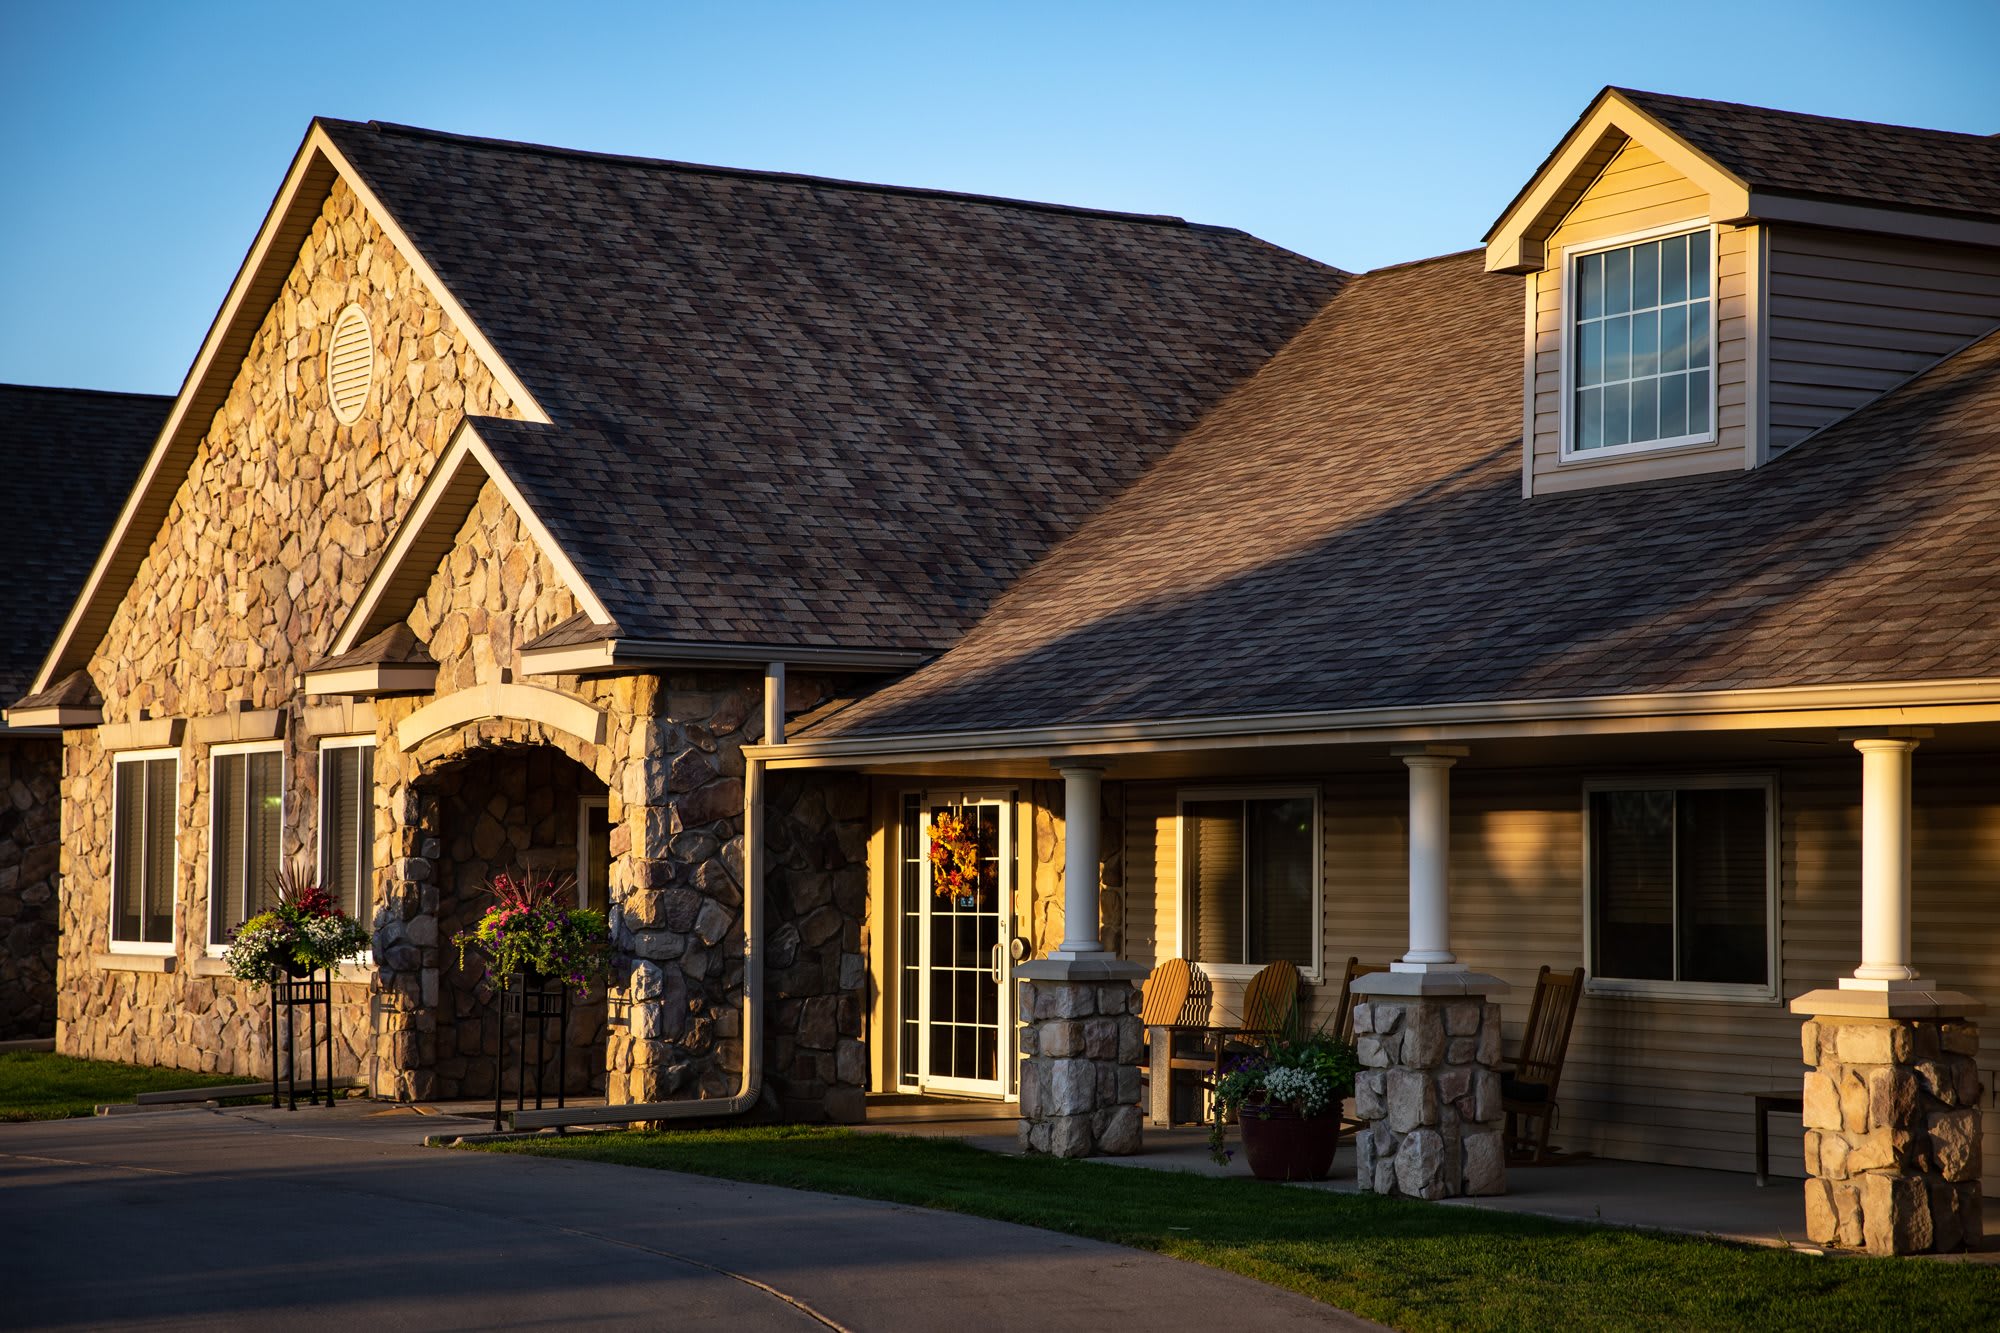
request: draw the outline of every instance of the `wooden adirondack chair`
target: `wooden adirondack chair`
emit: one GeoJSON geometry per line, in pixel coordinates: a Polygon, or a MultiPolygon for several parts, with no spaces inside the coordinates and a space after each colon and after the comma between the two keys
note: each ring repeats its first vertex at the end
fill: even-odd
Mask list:
{"type": "Polygon", "coordinates": [[[1351,957],[1347,960],[1337,1003],[1334,1031],[1340,1042],[1351,1044],[1353,1040],[1353,1013],[1356,999],[1352,987],[1353,982],[1362,976],[1388,971],[1387,965],[1360,963],[1358,957],[1351,957]]]}
{"type": "Polygon", "coordinates": [[[1242,1051],[1248,1043],[1281,1034],[1291,1023],[1297,1008],[1299,980],[1296,966],[1288,961],[1279,961],[1267,965],[1252,977],[1244,993],[1241,1027],[1221,1030],[1214,1047],[1212,1080],[1220,1080],[1226,1057],[1234,1051],[1242,1051]]]}
{"type": "Polygon", "coordinates": [[[1504,1140],[1508,1161],[1517,1164],[1543,1164],[1553,1159],[1547,1144],[1553,1121],[1559,1113],[1558,1090],[1584,976],[1581,966],[1566,974],[1557,974],[1545,965],[1540,969],[1519,1056],[1506,1062],[1512,1070],[1502,1074],[1502,1104],[1505,1115],[1504,1140]],[[1532,1131],[1525,1122],[1534,1122],[1532,1131]]]}
{"type": "Polygon", "coordinates": [[[1206,975],[1185,959],[1173,958],[1158,964],[1142,985],[1142,1022],[1146,1025],[1148,1058],[1143,1071],[1149,1085],[1147,1100],[1153,1124],[1171,1127],[1174,1123],[1172,1099],[1174,1072],[1185,1070],[1204,1075],[1212,1065],[1206,1053],[1186,1054],[1177,1049],[1186,1033],[1206,1032],[1213,993],[1206,975]]]}

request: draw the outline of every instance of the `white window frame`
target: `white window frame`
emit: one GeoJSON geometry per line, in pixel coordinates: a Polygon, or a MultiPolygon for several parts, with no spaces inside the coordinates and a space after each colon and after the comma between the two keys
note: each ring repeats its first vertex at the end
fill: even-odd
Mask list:
{"type": "MultiPolygon", "coordinates": [[[[316,748],[314,805],[315,809],[315,878],[324,886],[328,876],[326,821],[324,817],[324,797],[326,786],[326,758],[330,750],[378,747],[378,738],[373,732],[348,735],[318,737],[316,748]]],[[[366,960],[370,952],[364,947],[351,956],[350,961],[366,960]]],[[[372,769],[367,775],[371,806],[374,798],[374,779],[372,769]]],[[[371,928],[372,921],[361,920],[362,928],[371,928]]],[[[369,875],[372,884],[373,871],[371,851],[369,875]]],[[[344,911],[350,906],[347,902],[339,902],[344,911]]]]}
{"type": "MultiPolygon", "coordinates": [[[[593,905],[589,898],[589,812],[594,809],[605,809],[608,818],[609,800],[606,796],[584,796],[579,798],[576,829],[577,855],[576,859],[577,907],[590,909],[593,905]]],[[[608,907],[609,883],[601,887],[608,907]]]]}
{"type": "Polygon", "coordinates": [[[181,810],[181,753],[176,747],[120,752],[113,756],[111,871],[107,901],[107,940],[109,953],[164,957],[175,957],[178,948],[179,913],[181,810]],[[117,897],[116,870],[121,825],[118,814],[117,769],[124,765],[167,759],[174,760],[174,790],[173,882],[170,888],[170,941],[164,942],[121,941],[117,937],[117,897]]]}
{"type": "Polygon", "coordinates": [[[1177,791],[1175,825],[1175,873],[1177,881],[1176,955],[1198,964],[1210,977],[1245,982],[1262,970],[1263,964],[1219,963],[1193,958],[1191,950],[1191,892],[1187,874],[1188,843],[1185,809],[1188,804],[1211,801],[1282,800],[1308,796],[1313,808],[1312,854],[1312,966],[1300,969],[1302,980],[1316,984],[1322,979],[1324,958],[1324,861],[1323,796],[1321,787],[1315,784],[1268,786],[1229,786],[1188,788],[1177,791]]]}
{"type": "Polygon", "coordinates": [[[1782,996],[1780,797],[1778,778],[1774,773],[1675,773],[1594,778],[1584,782],[1582,797],[1582,908],[1586,974],[1585,993],[1593,996],[1693,1000],[1755,1004],[1777,1004],[1782,996]],[[1598,976],[1597,963],[1592,795],[1606,791],[1704,790],[1757,789],[1765,792],[1767,979],[1766,985],[1604,977],[1598,976]]]}
{"type": "Polygon", "coordinates": [[[1558,465],[1586,465],[1594,462],[1683,450],[1692,451],[1715,447],[1720,441],[1719,407],[1720,347],[1718,339],[1720,296],[1720,230],[1708,217],[1701,217],[1672,224],[1564,246],[1561,255],[1560,332],[1561,394],[1559,412],[1560,447],[1558,465]],[[1584,450],[1574,448],[1574,348],[1577,307],[1575,272],[1578,257],[1625,248],[1648,241],[1697,232],[1708,231],[1710,248],[1709,345],[1709,428],[1706,433],[1584,450]]]}
{"type": "Polygon", "coordinates": [[[223,743],[212,746],[209,751],[208,784],[208,806],[209,810],[206,919],[204,933],[207,954],[212,957],[221,957],[228,948],[226,941],[218,944],[214,939],[216,924],[215,903],[218,841],[221,831],[217,801],[219,789],[217,771],[221,760],[232,756],[274,752],[280,754],[279,773],[280,815],[279,824],[279,866],[284,865],[283,842],[289,809],[290,787],[284,755],[285,743],[281,740],[223,743]]]}

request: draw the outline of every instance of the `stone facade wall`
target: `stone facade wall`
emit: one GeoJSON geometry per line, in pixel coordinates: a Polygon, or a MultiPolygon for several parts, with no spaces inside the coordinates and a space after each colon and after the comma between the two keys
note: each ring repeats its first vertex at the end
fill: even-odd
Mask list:
{"type": "Polygon", "coordinates": [[[57,899],[61,822],[59,806],[62,750],[59,739],[0,738],[0,947],[0,1041],[50,1037],[56,1028],[59,905],[57,899]]]}
{"type": "Polygon", "coordinates": [[[1026,979],[1018,983],[1019,1040],[1021,1053],[1019,1138],[1024,1151],[1066,1157],[1132,1154],[1141,1146],[1140,1068],[1144,1058],[1144,1027],[1140,1019],[1141,990],[1133,981],[1053,981],[1026,979]]]}
{"type": "Polygon", "coordinates": [[[772,774],[766,800],[767,995],[766,1081],[780,1113],[790,1119],[856,1122],[864,1119],[869,1066],[865,1025],[871,1004],[865,955],[868,947],[867,779],[844,773],[786,771],[772,774]]]}
{"type": "Polygon", "coordinates": [[[1504,1193],[1505,1168],[1499,1064],[1501,1033],[1500,1007],[1475,997],[1455,999],[1377,996],[1354,1006],[1354,1029],[1360,1065],[1355,1094],[1357,1116],[1370,1123],[1356,1138],[1356,1181],[1361,1191],[1430,1199],[1504,1193]]]}
{"type": "MultiPolygon", "coordinates": [[[[197,451],[168,514],[89,666],[112,724],[152,717],[209,718],[241,708],[285,710],[287,742],[284,854],[312,854],[316,847],[317,748],[303,731],[304,700],[295,689],[303,667],[325,655],[338,628],[463,414],[519,415],[472,349],[344,184],[335,183],[197,451]],[[323,384],[325,341],[339,312],[351,301],[367,312],[378,358],[374,392],[354,425],[336,422],[323,384]]],[[[248,1074],[266,1066],[262,995],[215,972],[208,958],[208,747],[190,740],[182,744],[175,971],[105,971],[91,960],[108,951],[111,760],[91,731],[65,736],[59,1046],[70,1053],[248,1074]]],[[[367,986],[338,986],[339,1071],[353,1074],[366,1064],[367,986]]]]}
{"type": "Polygon", "coordinates": [[[1806,1232],[1814,1242],[1887,1254],[1950,1251],[1978,1245],[1982,1235],[1980,1086],[1977,1028],[1961,1021],[1899,1021],[1819,1017],[1802,1025],[1803,1057],[1811,1068],[1804,1078],[1806,1232]]]}

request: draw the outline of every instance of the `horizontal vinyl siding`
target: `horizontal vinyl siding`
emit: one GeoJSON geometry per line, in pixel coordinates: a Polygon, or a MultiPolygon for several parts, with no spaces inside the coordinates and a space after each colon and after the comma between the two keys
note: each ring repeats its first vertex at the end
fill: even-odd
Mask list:
{"type": "Polygon", "coordinates": [[[1782,450],[1843,416],[1960,347],[2000,325],[2000,251],[1805,228],[1779,227],[1771,231],[1769,263],[1771,447],[1782,450]]]}
{"type": "Polygon", "coordinates": [[[1126,959],[1151,968],[1164,959],[1177,956],[1176,921],[1171,895],[1175,877],[1172,864],[1174,838],[1172,789],[1146,784],[1127,784],[1125,793],[1126,959]]]}
{"type": "Polygon", "coordinates": [[[1530,478],[1534,493],[1548,493],[1738,469],[1743,465],[1747,378],[1745,229],[1721,228],[1717,236],[1717,320],[1715,360],[1718,447],[1646,457],[1642,455],[1586,464],[1560,465],[1563,247],[1701,219],[1709,210],[1707,194],[1635,141],[1626,145],[1547,240],[1548,268],[1529,277],[1536,290],[1534,354],[1534,432],[1530,478]]]}
{"type": "MultiPolygon", "coordinates": [[[[1581,1003],[1563,1078],[1557,1143],[1599,1156],[1747,1172],[1753,1168],[1754,1129],[1749,1093],[1798,1087],[1800,1019],[1781,1004],[1586,996],[1581,1003]]],[[[1465,966],[1499,975],[1514,988],[1502,1001],[1506,1048],[1516,1049],[1540,965],[1564,971],[1584,962],[1583,784],[1598,770],[1454,773],[1452,835],[1452,946],[1465,966]]],[[[2000,759],[1929,758],[1920,748],[1916,763],[1914,950],[1926,978],[2000,1004],[2000,759]]],[[[1787,1000],[1848,975],[1859,961],[1859,757],[1831,746],[1823,761],[1755,769],[1778,774],[1781,992],[1787,1000]]],[[[1324,881],[1323,947],[1329,980],[1308,990],[1309,1012],[1327,1018],[1346,957],[1383,964],[1402,954],[1407,936],[1406,788],[1394,776],[1323,778],[1324,881]]],[[[1128,791],[1128,862],[1134,875],[1130,911],[1145,897],[1138,879],[1150,867],[1156,919],[1173,922],[1178,879],[1174,851],[1176,786],[1134,783],[1128,791]]],[[[1801,1131],[1796,1116],[1773,1117],[1770,1162],[1778,1174],[1802,1176],[1801,1131]]],[[[1981,1063],[1987,1094],[1986,1134],[2000,1134],[1992,1090],[2000,1075],[2000,1018],[1985,1027],[1981,1063]]],[[[1240,984],[1216,983],[1217,1021],[1228,1021],[1240,1008],[1240,984]]],[[[1988,1153],[1985,1188],[2000,1194],[2000,1153],[1988,1153]]],[[[1172,953],[1169,924],[1154,955],[1136,959],[1149,965],[1172,953]]],[[[1688,770],[1662,770],[1663,781],[1688,770]]]]}

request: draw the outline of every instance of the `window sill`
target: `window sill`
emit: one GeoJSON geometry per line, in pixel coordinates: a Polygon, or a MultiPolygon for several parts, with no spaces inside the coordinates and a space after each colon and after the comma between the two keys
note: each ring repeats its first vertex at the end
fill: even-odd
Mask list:
{"type": "Polygon", "coordinates": [[[1742,986],[1722,984],[1685,983],[1587,978],[1583,992],[1591,998],[1711,1003],[1766,1006],[1782,1004],[1782,999],[1775,989],[1761,986],[1742,986]]]}
{"type": "Polygon", "coordinates": [[[1639,459],[1649,459],[1701,453],[1719,449],[1722,445],[1718,436],[1707,439],[1663,445],[1613,446],[1603,449],[1574,452],[1565,448],[1558,454],[1558,469],[1586,468],[1606,466],[1639,459]]]}
{"type": "MultiPolygon", "coordinates": [[[[1188,960],[1212,980],[1218,980],[1235,983],[1246,983],[1255,978],[1265,965],[1211,963],[1199,960],[1188,960]]],[[[1319,985],[1322,979],[1321,973],[1301,967],[1297,970],[1301,984],[1319,985]]]]}
{"type": "Polygon", "coordinates": [[[92,954],[92,965],[95,970],[166,974],[175,972],[176,960],[173,954],[110,952],[92,954]]]}
{"type": "MultiPolygon", "coordinates": [[[[372,963],[350,960],[337,966],[333,972],[332,980],[335,985],[366,987],[372,984],[372,963]]],[[[217,954],[194,959],[188,970],[192,976],[212,978],[228,977],[232,975],[226,961],[217,954]]]]}

